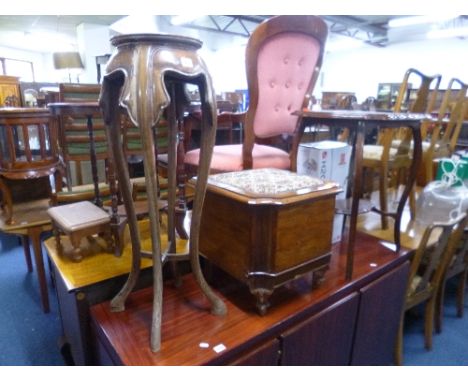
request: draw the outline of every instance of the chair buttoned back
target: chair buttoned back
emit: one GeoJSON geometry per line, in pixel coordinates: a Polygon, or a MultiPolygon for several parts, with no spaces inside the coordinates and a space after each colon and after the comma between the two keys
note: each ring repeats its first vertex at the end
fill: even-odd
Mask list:
{"type": "Polygon", "coordinates": [[[296,127],[298,117],[290,114],[294,111],[301,109],[305,95],[319,58],[321,50],[320,44],[314,37],[301,33],[284,32],[276,35],[265,41],[258,54],[258,76],[259,98],[254,123],[254,131],[256,136],[263,138],[286,133],[292,135],[296,127]]]}

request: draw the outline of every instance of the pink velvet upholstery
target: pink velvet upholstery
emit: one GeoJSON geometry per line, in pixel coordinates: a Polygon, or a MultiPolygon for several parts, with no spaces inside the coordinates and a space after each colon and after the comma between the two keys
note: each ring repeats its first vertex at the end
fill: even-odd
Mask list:
{"type": "MultiPolygon", "coordinates": [[[[323,47],[327,34],[327,25],[319,18],[314,16],[296,15],[275,16],[261,24],[252,34],[246,47],[246,68],[250,99],[250,104],[243,120],[244,134],[244,144],[240,145],[215,146],[210,169],[211,173],[244,170],[249,169],[272,168],[294,170],[297,147],[300,140],[298,125],[298,117],[291,114],[295,111],[303,109],[307,101],[306,96],[312,93],[323,60],[323,47]],[[289,152],[265,145],[268,142],[279,147],[288,147],[289,152]],[[247,152],[253,147],[252,154],[247,152]]],[[[188,171],[192,173],[198,164],[199,149],[187,152],[184,158],[188,171]]]]}
{"type": "MultiPolygon", "coordinates": [[[[219,172],[238,171],[243,170],[242,145],[238,144],[239,145],[222,145],[214,147],[212,159],[210,167],[210,172],[214,173],[219,172]]],[[[289,169],[290,163],[289,154],[277,148],[269,146],[255,144],[253,150],[253,169],[264,168],[289,169]]],[[[196,166],[198,165],[199,157],[199,148],[185,153],[185,163],[196,166]]]]}
{"type": "Polygon", "coordinates": [[[254,123],[254,131],[256,136],[262,138],[269,137],[285,133],[292,134],[296,128],[297,116],[292,116],[291,113],[302,108],[304,97],[310,81],[320,53],[320,44],[313,38],[304,34],[303,33],[282,33],[268,39],[262,46],[258,55],[258,70],[259,98],[254,123]]]}

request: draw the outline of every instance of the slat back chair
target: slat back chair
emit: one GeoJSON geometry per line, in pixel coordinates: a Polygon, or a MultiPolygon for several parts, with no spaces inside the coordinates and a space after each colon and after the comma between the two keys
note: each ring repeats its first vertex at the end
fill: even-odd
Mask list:
{"type": "Polygon", "coordinates": [[[396,343],[395,352],[395,360],[396,364],[401,365],[403,360],[403,341],[404,315],[406,311],[425,302],[424,326],[425,344],[425,348],[429,350],[432,349],[432,338],[434,326],[435,312],[437,295],[448,266],[454,254],[462,236],[467,222],[467,215],[462,212],[458,217],[447,222],[435,222],[429,225],[425,230],[418,247],[411,262],[411,266],[407,289],[406,298],[401,318],[399,332],[396,343]],[[440,235],[435,245],[429,246],[429,240],[434,233],[440,231],[440,235]]]}
{"type": "MultiPolygon", "coordinates": [[[[426,131],[426,138],[423,144],[423,160],[419,178],[419,183],[422,187],[434,179],[434,166],[433,161],[439,158],[450,157],[454,152],[464,119],[467,108],[467,101],[466,97],[468,85],[456,78],[451,78],[443,97],[441,105],[439,109],[436,123],[431,125],[432,131],[426,131]]],[[[429,123],[425,123],[427,128],[429,123]]]]}
{"type": "MultiPolygon", "coordinates": [[[[90,167],[90,143],[87,125],[87,115],[72,114],[61,116],[59,122],[59,140],[63,156],[67,169],[67,188],[71,193],[73,186],[85,185],[92,183],[90,167]]],[[[97,162],[99,182],[105,182],[107,178],[107,169],[108,151],[105,127],[100,112],[93,115],[93,126],[94,144],[97,162]]],[[[97,84],[95,85],[79,84],[59,84],[59,102],[79,102],[98,101],[101,86],[97,84]]]]}

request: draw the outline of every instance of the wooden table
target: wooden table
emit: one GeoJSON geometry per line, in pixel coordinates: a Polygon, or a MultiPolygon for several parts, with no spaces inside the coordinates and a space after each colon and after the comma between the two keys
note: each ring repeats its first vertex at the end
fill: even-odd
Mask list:
{"type": "Polygon", "coordinates": [[[425,114],[384,112],[339,110],[323,111],[302,110],[292,113],[302,118],[302,130],[306,125],[321,124],[336,127],[345,127],[354,132],[353,149],[354,173],[354,179],[352,183],[352,199],[348,240],[346,275],[347,279],[352,279],[356,236],[356,230],[359,202],[359,195],[362,183],[362,164],[364,137],[366,129],[379,128],[399,128],[406,126],[411,128],[414,142],[413,155],[413,160],[407,182],[396,211],[386,215],[394,217],[394,240],[397,250],[400,248],[400,229],[402,212],[411,190],[415,182],[417,170],[422,159],[421,134],[420,128],[422,120],[432,120],[431,115],[425,114]]]}
{"type": "Polygon", "coordinates": [[[214,275],[210,283],[220,292],[228,310],[227,315],[221,317],[210,314],[208,301],[197,287],[192,275],[186,275],[181,288],[165,285],[161,351],[157,353],[151,352],[149,340],[149,325],[151,321],[152,289],[148,288],[132,293],[127,302],[127,309],[123,312],[110,312],[109,301],[91,307],[93,338],[97,364],[134,365],[278,365],[392,365],[394,345],[402,309],[408,276],[410,251],[402,250],[396,252],[390,248],[390,244],[358,231],[355,249],[359,254],[356,258],[354,280],[345,281],[346,249],[338,243],[334,245],[330,268],[321,286],[311,290],[309,279],[301,278],[279,288],[272,296],[270,309],[265,316],[258,315],[247,287],[222,274],[214,275]]]}
{"type": "Polygon", "coordinates": [[[32,241],[33,252],[40,289],[40,295],[43,312],[48,313],[50,309],[47,284],[41,246],[41,234],[52,230],[50,219],[46,212],[49,207],[49,199],[43,199],[30,202],[21,203],[15,205],[15,224],[7,224],[4,215],[0,219],[0,231],[21,237],[29,272],[32,272],[31,258],[29,245],[32,241]]]}

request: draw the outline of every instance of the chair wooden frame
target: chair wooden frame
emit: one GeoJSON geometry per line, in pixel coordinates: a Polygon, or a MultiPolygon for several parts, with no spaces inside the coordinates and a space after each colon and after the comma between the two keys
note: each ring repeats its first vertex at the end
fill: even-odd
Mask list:
{"type": "MultiPolygon", "coordinates": [[[[379,192],[380,210],[384,212],[381,217],[382,229],[388,229],[388,221],[386,213],[388,210],[388,200],[387,195],[389,186],[392,185],[397,188],[399,179],[407,172],[412,162],[411,144],[412,136],[411,130],[403,126],[401,129],[380,129],[377,142],[377,145],[365,145],[364,149],[363,168],[373,170],[378,168],[379,178],[379,192]],[[375,157],[371,157],[366,154],[371,147],[381,147],[381,154],[375,157]],[[397,148],[392,147],[392,142],[397,138],[399,143],[397,148]]],[[[437,92],[441,79],[441,75],[428,76],[415,69],[410,68],[405,74],[394,108],[394,112],[401,112],[407,92],[410,77],[417,74],[421,79],[421,84],[417,92],[416,98],[413,104],[409,106],[409,111],[419,113],[430,112],[434,106],[436,100],[437,92]]],[[[411,214],[414,219],[415,213],[415,191],[413,187],[409,199],[411,214]]]]}
{"type": "Polygon", "coordinates": [[[438,158],[449,157],[454,153],[457,142],[468,106],[466,96],[468,89],[468,85],[457,78],[452,78],[448,83],[438,114],[436,123],[432,125],[432,130],[428,138],[428,123],[423,124],[424,130],[421,132],[426,135],[427,146],[423,144],[423,155],[422,166],[419,176],[419,183],[422,187],[434,179],[434,165],[433,161],[438,158]],[[454,89],[454,86],[459,86],[459,89],[454,89]]]}
{"type": "Polygon", "coordinates": [[[425,348],[428,350],[432,349],[432,338],[434,327],[435,312],[438,292],[446,271],[464,231],[468,219],[466,214],[462,213],[457,218],[447,222],[436,222],[429,225],[424,232],[423,236],[411,262],[411,266],[407,289],[406,298],[400,322],[399,332],[396,340],[395,353],[395,361],[397,365],[401,365],[403,360],[403,341],[404,315],[406,311],[422,303],[426,302],[425,311],[425,323],[424,327],[425,341],[425,348]],[[441,230],[440,236],[434,246],[428,246],[429,240],[434,233],[436,229],[441,230]]]}

